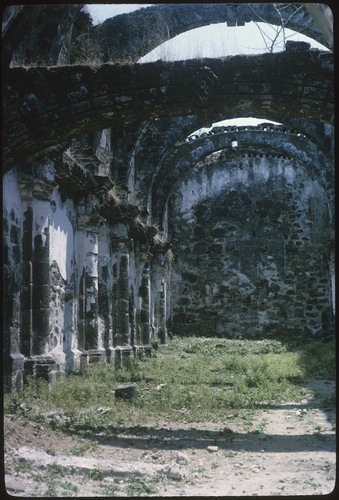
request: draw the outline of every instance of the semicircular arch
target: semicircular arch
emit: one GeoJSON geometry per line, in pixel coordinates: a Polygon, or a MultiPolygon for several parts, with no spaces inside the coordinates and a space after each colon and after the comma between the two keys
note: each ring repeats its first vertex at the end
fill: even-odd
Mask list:
{"type": "Polygon", "coordinates": [[[279,4],[269,3],[238,3],[206,4],[175,4],[152,6],[126,14],[121,15],[107,20],[93,30],[93,36],[99,36],[103,40],[102,47],[105,48],[104,61],[127,59],[131,61],[136,61],[158,46],[180,34],[196,28],[222,22],[230,26],[242,26],[251,21],[263,21],[267,23],[283,26],[306,35],[329,48],[329,43],[314,20],[303,5],[290,3],[279,9],[279,4]]]}
{"type": "Polygon", "coordinates": [[[319,57],[318,51],[298,54],[286,52],[256,56],[238,56],[222,59],[193,60],[170,63],[159,62],[142,65],[104,65],[98,68],[84,66],[25,68],[11,68],[4,82],[6,103],[4,145],[3,149],[5,168],[10,169],[16,162],[82,134],[109,127],[120,127],[152,117],[170,116],[199,115],[214,121],[225,109],[223,118],[246,116],[251,112],[259,116],[264,115],[273,120],[280,121],[282,117],[300,118],[331,124],[333,117],[333,62],[319,57]]]}
{"type": "Polygon", "coordinates": [[[246,127],[247,130],[231,130],[214,133],[212,128],[211,133],[174,149],[163,161],[150,187],[150,197],[152,201],[152,214],[155,220],[163,221],[167,202],[173,187],[184,173],[188,171],[203,165],[208,157],[221,150],[225,158],[235,158],[239,161],[250,154],[259,156],[276,155],[291,158],[301,164],[312,178],[315,178],[326,192],[329,200],[333,201],[334,194],[333,189],[333,179],[329,180],[332,162],[308,139],[296,131],[292,133],[281,126],[274,125],[271,130],[263,130],[263,127],[246,127]],[[232,142],[236,137],[237,147],[232,147],[232,142]]]}

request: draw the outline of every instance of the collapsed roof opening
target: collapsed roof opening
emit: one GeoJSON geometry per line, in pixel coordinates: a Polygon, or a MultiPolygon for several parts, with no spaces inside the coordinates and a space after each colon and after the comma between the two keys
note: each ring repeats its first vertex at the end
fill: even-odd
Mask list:
{"type": "Polygon", "coordinates": [[[196,136],[200,136],[201,134],[210,132],[214,127],[223,126],[254,126],[266,123],[274,125],[282,125],[282,123],[267,119],[262,118],[248,117],[241,117],[239,118],[235,118],[222,120],[214,123],[209,127],[203,127],[192,132],[187,138],[188,139],[196,136]]]}
{"type": "Polygon", "coordinates": [[[208,26],[203,26],[180,34],[161,44],[144,56],[139,59],[139,63],[153,62],[158,60],[171,61],[202,58],[209,57],[222,57],[239,54],[259,54],[269,52],[278,52],[284,50],[287,41],[301,41],[309,43],[311,47],[317,49],[325,51],[330,51],[327,47],[307,36],[287,28],[283,25],[279,26],[262,22],[256,22],[252,21],[242,26],[228,26],[224,23],[212,24],[208,26]]]}

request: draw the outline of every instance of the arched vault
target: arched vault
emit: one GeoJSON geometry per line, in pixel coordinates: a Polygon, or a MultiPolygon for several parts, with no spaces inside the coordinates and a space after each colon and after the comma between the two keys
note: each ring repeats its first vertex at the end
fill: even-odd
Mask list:
{"type": "Polygon", "coordinates": [[[287,131],[283,126],[268,127],[266,131],[262,125],[258,127],[240,127],[237,131],[235,127],[217,127],[201,137],[186,143],[172,150],[169,154],[165,155],[152,181],[151,192],[153,218],[162,222],[165,213],[167,201],[174,186],[184,174],[202,164],[213,162],[211,155],[216,152],[222,151],[224,157],[233,157],[241,163],[241,157],[251,155],[258,156],[273,155],[296,159],[312,178],[316,179],[332,200],[333,195],[332,161],[319,151],[313,143],[303,135],[296,132],[287,131]],[[232,144],[235,139],[237,144],[235,149],[232,144]]]}
{"type": "MultiPolygon", "coordinates": [[[[101,25],[94,28],[92,32],[93,39],[100,39],[104,61],[126,59],[134,62],[162,43],[186,31],[216,23],[224,23],[228,26],[242,26],[251,21],[264,22],[279,26],[283,26],[306,35],[331,48],[331,38],[326,37],[327,31],[323,32],[315,21],[303,4],[294,3],[284,4],[262,3],[218,3],[189,4],[185,3],[153,6],[127,14],[123,14],[107,20],[101,25]]],[[[317,15],[321,14],[317,9],[317,15]]]]}
{"type": "Polygon", "coordinates": [[[104,65],[98,68],[86,66],[76,66],[13,68],[9,71],[4,83],[6,107],[4,117],[4,167],[7,171],[17,162],[37,153],[64,146],[71,138],[107,127],[117,128],[152,117],[177,116],[196,114],[212,118],[221,113],[227,118],[253,115],[264,115],[278,122],[283,116],[330,123],[333,116],[333,63],[331,55],[325,55],[313,50],[300,50],[293,43],[289,49],[280,53],[255,56],[237,56],[218,59],[191,60],[171,63],[159,62],[140,65],[104,65]]]}

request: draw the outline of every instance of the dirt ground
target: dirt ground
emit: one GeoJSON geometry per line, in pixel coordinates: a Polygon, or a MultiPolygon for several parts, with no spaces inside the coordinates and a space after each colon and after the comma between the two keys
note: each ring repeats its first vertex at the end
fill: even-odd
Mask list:
{"type": "Polygon", "coordinates": [[[335,485],[336,462],[335,445],[335,408],[320,408],[319,401],[334,392],[334,382],[314,380],[309,382],[309,388],[316,391],[316,396],[297,403],[292,402],[269,409],[257,411],[248,421],[229,418],[220,424],[208,423],[201,424],[164,422],[159,426],[122,427],[116,436],[108,439],[102,431],[89,439],[64,434],[51,428],[9,415],[4,417],[5,455],[5,483],[8,494],[15,496],[71,496],[84,497],[121,496],[125,497],[138,496],[201,496],[206,497],[221,496],[322,495],[331,493],[335,485]]]}

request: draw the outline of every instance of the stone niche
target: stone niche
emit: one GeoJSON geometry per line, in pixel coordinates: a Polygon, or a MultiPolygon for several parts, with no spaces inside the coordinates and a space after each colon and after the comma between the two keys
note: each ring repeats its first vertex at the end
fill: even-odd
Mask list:
{"type": "Polygon", "coordinates": [[[299,164],[289,158],[259,157],[245,157],[234,160],[222,160],[187,173],[178,183],[169,201],[168,222],[176,265],[172,277],[171,288],[172,312],[171,321],[174,334],[216,335],[229,337],[240,336],[281,335],[287,333],[315,333],[328,330],[331,314],[327,242],[328,238],[329,216],[324,192],[299,164]]]}

